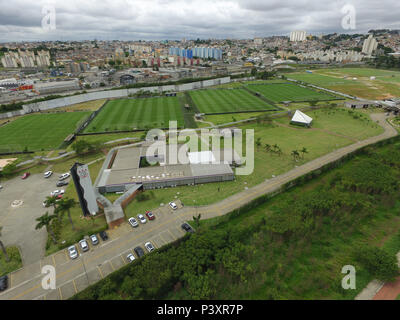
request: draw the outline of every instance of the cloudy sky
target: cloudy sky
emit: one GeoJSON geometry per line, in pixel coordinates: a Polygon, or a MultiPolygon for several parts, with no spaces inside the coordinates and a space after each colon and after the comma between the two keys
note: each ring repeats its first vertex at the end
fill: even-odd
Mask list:
{"type": "Polygon", "coordinates": [[[344,33],[359,33],[380,28],[400,29],[400,0],[315,0],[311,1],[303,0],[60,0],[0,0],[0,42],[14,41],[57,40],[115,39],[126,40],[144,40],[214,38],[249,38],[274,35],[288,35],[291,30],[304,30],[313,34],[337,32],[344,33]],[[349,8],[355,8],[355,29],[344,29],[342,23],[343,17],[354,16],[349,8]],[[55,20],[52,16],[51,12],[55,12],[55,20]]]}

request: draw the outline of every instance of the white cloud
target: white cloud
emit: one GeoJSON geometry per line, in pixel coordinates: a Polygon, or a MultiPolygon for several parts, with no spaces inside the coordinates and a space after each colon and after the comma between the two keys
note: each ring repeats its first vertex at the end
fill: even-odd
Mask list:
{"type": "Polygon", "coordinates": [[[400,2],[396,0],[349,0],[319,1],[297,0],[101,0],[39,0],[35,1],[19,0],[0,0],[0,41],[39,40],[71,40],[94,39],[179,39],[183,37],[190,38],[247,38],[255,36],[263,36],[288,34],[291,30],[302,29],[311,33],[324,32],[347,32],[341,29],[342,14],[340,9],[347,3],[354,4],[357,14],[357,29],[353,32],[364,32],[374,28],[400,28],[397,15],[400,10],[400,2]],[[44,33],[41,27],[43,5],[53,4],[56,9],[57,30],[44,33]]]}

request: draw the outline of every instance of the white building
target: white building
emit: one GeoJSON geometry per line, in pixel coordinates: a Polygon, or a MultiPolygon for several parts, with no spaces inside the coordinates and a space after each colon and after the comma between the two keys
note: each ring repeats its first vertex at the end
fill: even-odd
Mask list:
{"type": "Polygon", "coordinates": [[[262,45],[263,43],[263,39],[261,38],[254,38],[254,44],[257,45],[262,45]]]}
{"type": "Polygon", "coordinates": [[[18,67],[16,59],[12,56],[10,54],[6,53],[1,59],[1,64],[2,62],[3,67],[8,68],[16,68],[18,67]]]}
{"type": "Polygon", "coordinates": [[[376,50],[378,46],[378,43],[375,38],[374,39],[372,33],[364,42],[362,50],[362,54],[363,53],[370,56],[376,50]]]}
{"type": "Polygon", "coordinates": [[[290,40],[291,42],[304,41],[306,40],[306,31],[294,31],[290,33],[290,40]]]}

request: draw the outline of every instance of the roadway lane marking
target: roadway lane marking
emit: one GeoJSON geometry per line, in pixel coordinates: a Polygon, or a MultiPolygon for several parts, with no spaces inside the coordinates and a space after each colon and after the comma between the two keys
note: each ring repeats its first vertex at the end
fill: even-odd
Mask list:
{"type": "Polygon", "coordinates": [[[115,271],[115,269],[113,265],[111,260],[109,260],[109,262],[111,266],[113,271],[115,271]]]}
{"type": "Polygon", "coordinates": [[[77,287],[76,286],[75,279],[72,280],[75,292],[75,294],[78,293],[77,287]]]}
{"type": "Polygon", "coordinates": [[[99,266],[97,266],[98,271],[102,279],[104,278],[103,274],[99,266]]]}
{"type": "Polygon", "coordinates": [[[174,242],[177,238],[175,238],[172,232],[168,229],[167,230],[167,231],[170,235],[172,238],[174,242]]]}
{"type": "Polygon", "coordinates": [[[52,259],[54,264],[54,267],[56,267],[56,263],[55,260],[54,255],[52,255],[52,259]]]}
{"type": "Polygon", "coordinates": [[[61,301],[62,300],[63,300],[62,292],[61,291],[61,287],[58,288],[58,289],[61,301]]]}
{"type": "Polygon", "coordinates": [[[162,237],[162,233],[160,233],[159,236],[163,243],[163,245],[167,244],[168,242],[162,237]]]}
{"type": "MultiPolygon", "coordinates": [[[[99,254],[88,259],[86,259],[86,263],[103,256],[112,250],[115,250],[128,243],[138,239],[139,238],[144,236],[154,230],[161,229],[161,227],[171,222],[175,222],[177,221],[177,217],[175,215],[174,217],[167,220],[163,223],[150,229],[145,232],[144,233],[123,241],[115,247],[114,248],[110,248],[99,254]]],[[[33,287],[23,292],[12,298],[11,297],[12,300],[20,297],[25,295],[41,286],[39,285],[41,284],[38,285],[33,287]]],[[[56,278],[58,278],[75,270],[83,266],[79,264],[65,271],[60,274],[58,274],[56,278]]],[[[121,255],[120,255],[122,260],[123,260],[125,266],[125,261],[121,255]]],[[[113,240],[114,241],[121,239],[121,237],[118,238],[113,240]]],[[[173,237],[174,241],[178,238],[173,237]]],[[[107,243],[111,243],[113,241],[111,241],[107,243]]],[[[169,232],[170,232],[168,228],[167,230],[169,232]]]]}

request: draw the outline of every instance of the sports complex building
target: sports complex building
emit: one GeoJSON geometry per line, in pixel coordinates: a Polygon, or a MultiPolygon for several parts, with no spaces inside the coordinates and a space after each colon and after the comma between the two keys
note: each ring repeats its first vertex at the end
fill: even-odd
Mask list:
{"type": "Polygon", "coordinates": [[[144,190],[214,182],[232,181],[235,177],[231,166],[242,165],[241,157],[233,150],[229,149],[223,149],[216,151],[189,152],[187,144],[179,144],[172,148],[182,155],[184,159],[179,158],[179,163],[171,159],[176,158],[171,153],[169,145],[166,145],[165,152],[161,152],[149,157],[145,157],[149,147],[149,143],[138,146],[129,146],[117,147],[111,150],[107,156],[96,182],[95,187],[101,194],[113,192],[125,192],[135,186],[144,190]],[[149,164],[153,161],[157,163],[153,165],[149,164]]]}

